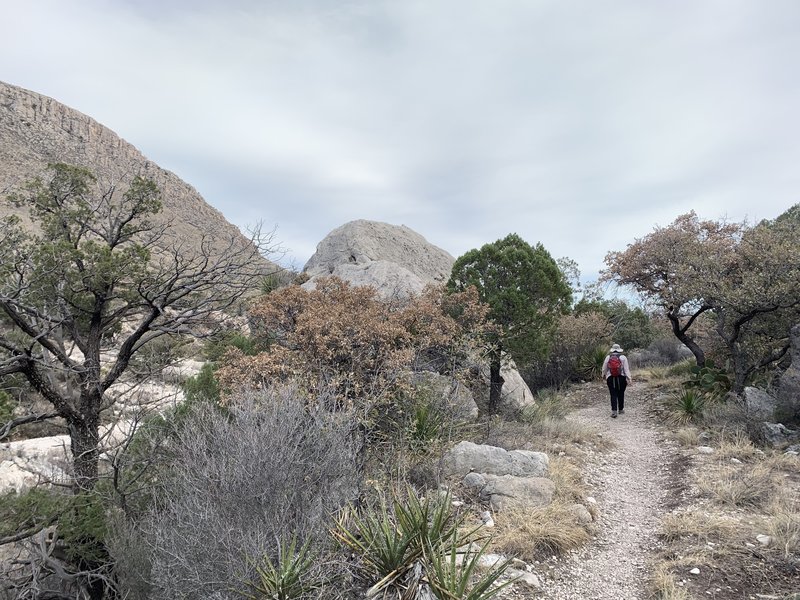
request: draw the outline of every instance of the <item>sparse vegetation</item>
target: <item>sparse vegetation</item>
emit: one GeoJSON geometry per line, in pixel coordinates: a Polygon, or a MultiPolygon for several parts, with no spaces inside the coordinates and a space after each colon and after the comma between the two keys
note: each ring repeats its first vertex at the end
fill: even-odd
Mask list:
{"type": "MultiPolygon", "coordinates": [[[[660,334],[650,314],[619,301],[584,300],[572,309],[565,275],[541,245],[531,247],[515,235],[466,254],[457,263],[447,290],[430,286],[420,297],[383,299],[371,288],[356,288],[337,278],[317,279],[314,291],[287,284],[293,274],[251,279],[262,290],[244,318],[240,296],[195,272],[207,294],[174,297],[142,292],[152,276],[192,269],[177,253],[153,265],[150,223],[116,232],[127,253],[112,259],[98,250],[96,235],[72,226],[58,244],[28,236],[12,219],[0,240],[14,260],[0,267],[6,284],[32,265],[39,281],[30,312],[18,302],[29,290],[0,298],[3,375],[25,373],[19,339],[28,336],[38,371],[58,361],[61,371],[49,374],[52,389],[35,377],[31,381],[69,424],[75,451],[76,493],[40,488],[0,498],[1,542],[38,541],[22,576],[17,570],[5,591],[29,598],[43,581],[58,583],[48,594],[156,600],[179,597],[278,599],[386,597],[486,600],[503,591],[511,558],[532,562],[567,554],[589,542],[599,510],[587,498],[585,460],[614,446],[612,437],[566,417],[578,402],[568,383],[583,378],[586,391],[606,401],[597,377],[611,340],[640,349],[630,360],[654,395],[634,398],[633,409],[663,411],[685,458],[668,466],[693,473],[675,473],[674,509],[664,515],[660,530],[665,549],[651,582],[654,597],[676,600],[698,598],[690,581],[677,575],[699,565],[710,583],[725,569],[749,584],[797,568],[800,523],[796,492],[798,457],[759,449],[747,435],[749,418],[738,403],[724,401],[727,391],[768,373],[784,346],[781,330],[794,306],[777,305],[794,293],[796,282],[779,282],[771,296],[759,290],[751,305],[726,283],[713,298],[702,285],[717,251],[741,277],[730,257],[752,260],[763,247],[788,260],[791,227],[782,221],[753,227],[701,221],[690,214],[637,245],[660,263],[676,266],[675,275],[696,281],[638,277],[640,264],[628,253],[612,253],[611,277],[633,283],[663,305],[676,337],[691,346],[699,366],[684,360],[678,344],[660,334]],[[556,499],[546,506],[497,510],[494,529],[477,525],[477,511],[487,508],[473,491],[456,502],[443,483],[439,459],[451,443],[466,438],[510,449],[546,451],[556,499]],[[124,371],[141,379],[188,351],[180,339],[187,323],[204,329],[206,366],[184,384],[187,403],[158,417],[134,416],[134,434],[100,458],[98,397],[85,404],[65,404],[53,393],[65,386],[87,401],[86,370],[102,385],[114,383],[124,371]],[[536,402],[514,415],[495,416],[501,392],[500,363],[508,356],[516,358],[536,393],[536,402]],[[52,308],[69,305],[87,311],[98,290],[122,298],[106,306],[107,328],[52,308]],[[458,392],[476,384],[476,362],[490,362],[489,400],[454,401],[458,392]],[[66,351],[71,342],[91,359],[101,348],[111,356],[115,338],[129,354],[119,363],[80,362],[66,351]],[[47,325],[38,337],[27,328],[8,334],[24,315],[47,325]],[[666,251],[663,236],[699,254],[684,258],[666,251]],[[225,330],[216,331],[220,308],[240,313],[225,330]],[[464,416],[476,402],[485,414],[466,428],[464,416]],[[144,313],[153,319],[129,338],[130,325],[144,313]],[[47,295],[65,291],[63,273],[74,290],[51,305],[47,295]],[[507,555],[491,568],[481,564],[489,551],[507,555]],[[93,261],[97,277],[85,275],[84,260],[93,261]]],[[[94,180],[84,171],[61,166],[56,181],[27,190],[49,236],[58,233],[59,223],[47,214],[53,190],[64,192],[83,221],[94,214],[82,195],[94,180]],[[69,199],[69,180],[80,197],[69,199]]],[[[145,180],[135,180],[132,223],[158,210],[157,191],[145,180]]],[[[0,421],[16,426],[13,400],[0,390],[0,421]]]]}

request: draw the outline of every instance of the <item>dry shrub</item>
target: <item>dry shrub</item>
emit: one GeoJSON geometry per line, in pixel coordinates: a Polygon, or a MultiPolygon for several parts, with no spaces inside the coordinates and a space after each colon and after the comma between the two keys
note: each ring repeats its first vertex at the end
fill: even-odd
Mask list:
{"type": "Polygon", "coordinates": [[[596,429],[565,418],[563,413],[566,412],[562,402],[558,402],[559,410],[549,410],[545,401],[542,407],[536,406],[525,409],[520,417],[520,421],[527,426],[529,434],[539,439],[548,441],[575,444],[584,444],[589,442],[598,443],[603,439],[598,437],[596,429]]]}
{"type": "Polygon", "coordinates": [[[555,499],[549,506],[534,508],[515,508],[496,514],[497,532],[493,540],[493,546],[496,550],[530,562],[546,556],[563,554],[584,545],[590,538],[587,528],[579,522],[570,504],[555,499]]]}
{"type": "Polygon", "coordinates": [[[734,431],[739,431],[746,432],[753,419],[742,402],[734,401],[729,401],[725,402],[710,403],[704,415],[704,422],[711,429],[725,431],[732,435],[734,431]]]}
{"type": "Polygon", "coordinates": [[[698,479],[698,487],[701,491],[721,504],[738,507],[752,507],[761,508],[767,505],[779,487],[779,483],[771,469],[767,468],[761,465],[737,467],[720,466],[708,472],[700,473],[698,479]]]}
{"type": "Polygon", "coordinates": [[[629,356],[632,368],[637,369],[643,369],[648,367],[673,365],[681,360],[685,357],[682,344],[675,337],[661,337],[652,341],[646,349],[631,352],[629,356]]]}
{"type": "Polygon", "coordinates": [[[765,467],[788,473],[796,473],[800,472],[800,456],[796,455],[778,452],[774,452],[766,455],[762,461],[765,467]]]}
{"type": "Polygon", "coordinates": [[[486,307],[480,304],[474,289],[458,294],[446,295],[442,287],[428,287],[421,296],[404,300],[386,301],[378,297],[375,288],[354,286],[334,277],[318,281],[316,289],[310,291],[296,286],[289,286],[262,297],[249,311],[255,339],[269,349],[254,356],[232,351],[226,357],[217,375],[223,387],[228,390],[249,386],[262,387],[289,380],[301,382],[306,388],[332,390],[339,405],[365,404],[403,388],[401,374],[412,370],[441,369],[474,348],[474,343],[486,329],[486,307]]]}
{"type": "Polygon", "coordinates": [[[148,578],[153,588],[151,598],[210,597],[221,599],[239,597],[232,591],[241,585],[242,579],[253,575],[253,565],[246,562],[264,556],[277,557],[277,543],[294,535],[320,549],[328,543],[329,516],[356,496],[359,480],[357,449],[352,440],[353,421],[309,405],[309,400],[290,387],[247,394],[233,399],[225,412],[209,406],[198,407],[175,432],[170,444],[169,467],[160,475],[156,501],[140,528],[150,554],[151,570],[148,578]]]}
{"type": "Polygon", "coordinates": [[[710,541],[716,542],[730,540],[736,536],[737,528],[737,523],[720,516],[706,513],[690,512],[682,512],[680,513],[671,513],[662,518],[661,525],[662,536],[668,541],[673,541],[684,538],[696,538],[704,543],[710,541]]]}
{"type": "Polygon", "coordinates": [[[523,375],[531,390],[562,385],[566,381],[579,377],[577,361],[582,356],[590,352],[599,344],[605,346],[610,343],[612,326],[604,315],[594,312],[577,315],[565,315],[561,317],[553,337],[548,359],[524,370],[523,375]]]}

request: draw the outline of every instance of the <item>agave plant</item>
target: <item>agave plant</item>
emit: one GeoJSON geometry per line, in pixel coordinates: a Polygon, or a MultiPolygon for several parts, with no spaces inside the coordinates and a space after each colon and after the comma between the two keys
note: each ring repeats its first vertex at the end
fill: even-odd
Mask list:
{"type": "Polygon", "coordinates": [[[462,550],[455,543],[451,544],[448,552],[432,552],[428,558],[430,567],[428,577],[434,595],[441,600],[487,600],[495,596],[504,588],[513,583],[514,579],[509,579],[502,583],[498,583],[499,578],[505,573],[512,560],[508,559],[499,562],[481,576],[477,574],[477,570],[488,546],[488,542],[474,550],[472,543],[462,550]]]}

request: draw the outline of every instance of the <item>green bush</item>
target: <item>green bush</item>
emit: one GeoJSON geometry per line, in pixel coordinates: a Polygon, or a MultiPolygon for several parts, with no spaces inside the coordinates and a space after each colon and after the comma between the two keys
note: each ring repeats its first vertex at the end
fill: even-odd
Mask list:
{"type": "Polygon", "coordinates": [[[574,311],[577,316],[589,313],[598,313],[603,315],[612,326],[611,338],[627,350],[647,347],[656,336],[651,321],[650,316],[638,307],[631,307],[623,300],[583,299],[576,304],[574,311]]]}
{"type": "Polygon", "coordinates": [[[0,497],[0,537],[5,537],[15,534],[28,531],[35,531],[57,520],[60,515],[66,510],[70,499],[69,495],[39,488],[34,488],[20,493],[10,492],[0,497]]]}
{"type": "Polygon", "coordinates": [[[204,350],[204,354],[207,360],[213,362],[219,361],[229,349],[236,348],[244,354],[248,356],[253,356],[261,350],[254,339],[238,331],[226,331],[211,338],[206,344],[204,350]]]}
{"type": "Polygon", "coordinates": [[[74,495],[60,490],[40,488],[32,488],[21,493],[11,492],[0,497],[0,538],[16,534],[26,534],[31,535],[51,525],[56,526],[60,554],[65,558],[68,566],[110,567],[109,557],[104,542],[107,531],[106,511],[107,507],[99,493],[89,492],[74,495]]]}
{"type": "Polygon", "coordinates": [[[13,416],[14,403],[12,397],[5,391],[0,389],[0,426],[11,420],[13,416]]]}
{"type": "Polygon", "coordinates": [[[211,363],[205,363],[198,374],[189,378],[184,382],[183,387],[187,402],[206,402],[219,403],[220,399],[220,391],[219,384],[214,374],[215,368],[211,363]]]}

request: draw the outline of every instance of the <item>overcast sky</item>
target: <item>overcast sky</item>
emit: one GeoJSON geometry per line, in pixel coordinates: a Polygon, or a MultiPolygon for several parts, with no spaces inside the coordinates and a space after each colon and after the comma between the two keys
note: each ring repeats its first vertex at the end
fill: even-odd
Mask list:
{"type": "Polygon", "coordinates": [[[0,0],[0,80],[46,94],[98,120],[193,186],[230,221],[243,228],[258,221],[275,226],[295,265],[301,267],[331,229],[359,217],[408,226],[456,256],[514,231],[531,243],[542,242],[554,257],[575,258],[586,280],[595,278],[605,255],[694,208],[704,218],[771,219],[800,200],[800,7],[797,0],[583,0],[315,0],[257,1],[163,0],[0,0]]]}

